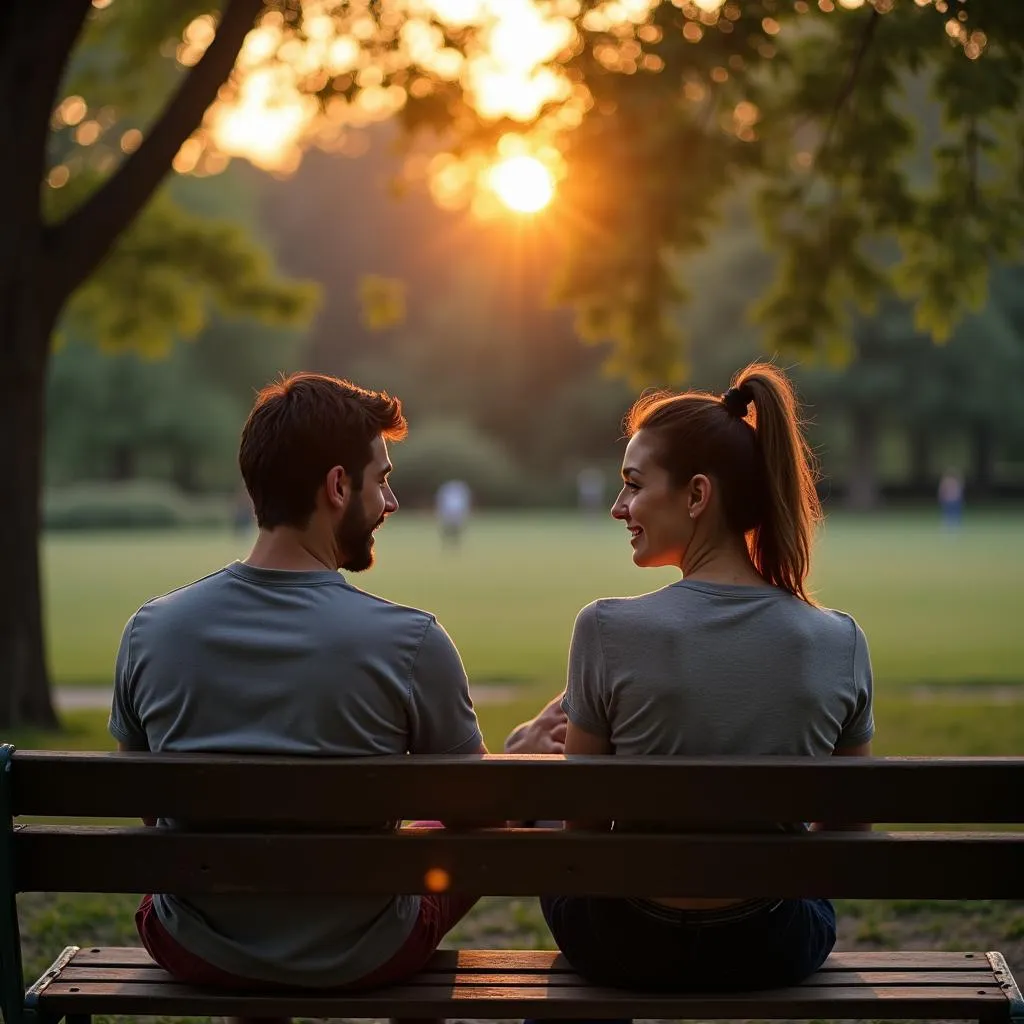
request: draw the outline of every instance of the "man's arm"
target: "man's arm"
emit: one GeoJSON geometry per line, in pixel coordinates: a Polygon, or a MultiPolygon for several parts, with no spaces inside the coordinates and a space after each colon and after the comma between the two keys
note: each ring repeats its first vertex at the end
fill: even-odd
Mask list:
{"type": "MultiPolygon", "coordinates": [[[[872,831],[873,823],[842,823],[829,821],[812,823],[811,831],[872,831]]],[[[834,749],[832,756],[849,757],[866,757],[871,756],[871,740],[864,743],[845,747],[838,747],[834,749]]]]}
{"type": "MultiPolygon", "coordinates": [[[[442,823],[446,829],[472,829],[495,828],[507,828],[510,823],[506,820],[495,820],[485,821],[481,820],[465,821],[444,820],[442,823]]],[[[477,754],[484,755],[489,753],[485,743],[481,741],[477,750],[472,752],[477,754]]]]}
{"type": "MultiPolygon", "coordinates": [[[[455,645],[441,625],[435,619],[427,628],[419,648],[412,672],[409,711],[409,753],[459,755],[488,754],[470,694],[465,670],[455,645]]],[[[446,828],[505,828],[507,821],[468,819],[461,821],[443,821],[446,828]]]]}
{"type": "MultiPolygon", "coordinates": [[[[124,753],[139,752],[137,748],[134,748],[119,739],[117,742],[117,749],[119,753],[124,753]]],[[[149,827],[155,827],[157,823],[157,818],[153,817],[142,817],[143,824],[149,827]]]]}

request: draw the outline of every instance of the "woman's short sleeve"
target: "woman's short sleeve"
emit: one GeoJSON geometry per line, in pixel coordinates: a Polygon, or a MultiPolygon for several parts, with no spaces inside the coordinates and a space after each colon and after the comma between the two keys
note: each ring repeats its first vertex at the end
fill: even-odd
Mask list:
{"type": "Polygon", "coordinates": [[[872,739],[874,732],[873,707],[873,678],[869,652],[865,635],[858,625],[854,624],[855,634],[852,668],[855,703],[853,712],[845,723],[836,746],[843,747],[859,746],[872,739]]]}
{"type": "Polygon", "coordinates": [[[611,733],[608,711],[606,668],[602,649],[597,603],[592,603],[581,610],[575,621],[569,655],[566,693],[561,706],[571,722],[589,734],[608,739],[611,733]]]}

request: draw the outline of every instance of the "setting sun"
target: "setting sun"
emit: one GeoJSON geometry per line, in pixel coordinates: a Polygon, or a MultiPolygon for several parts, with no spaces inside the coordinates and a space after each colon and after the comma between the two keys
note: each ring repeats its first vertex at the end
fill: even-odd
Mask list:
{"type": "Polygon", "coordinates": [[[511,210],[522,213],[535,213],[545,207],[552,199],[554,192],[554,181],[548,168],[539,160],[532,156],[520,155],[502,160],[491,169],[489,177],[491,187],[502,202],[511,210]]]}

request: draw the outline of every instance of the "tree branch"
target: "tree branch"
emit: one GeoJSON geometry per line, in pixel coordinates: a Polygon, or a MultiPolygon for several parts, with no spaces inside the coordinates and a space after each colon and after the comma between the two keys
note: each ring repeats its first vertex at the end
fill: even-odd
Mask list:
{"type": "Polygon", "coordinates": [[[86,279],[145,205],[168,172],[181,144],[198,128],[205,113],[232,70],[243,42],[263,4],[263,0],[227,0],[215,37],[199,62],[188,74],[148,132],[142,144],[96,192],[62,222],[47,230],[47,246],[55,292],[61,304],[86,279]]]}
{"type": "Polygon", "coordinates": [[[877,7],[873,7],[870,13],[857,49],[853,57],[848,75],[837,97],[814,161],[814,165],[818,166],[827,153],[840,116],[853,92],[860,75],[864,60],[872,43],[881,16],[877,7]]]}

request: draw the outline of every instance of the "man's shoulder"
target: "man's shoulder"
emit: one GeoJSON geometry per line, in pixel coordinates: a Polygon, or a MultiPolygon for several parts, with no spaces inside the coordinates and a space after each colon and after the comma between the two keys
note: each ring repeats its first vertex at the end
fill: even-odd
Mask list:
{"type": "Polygon", "coordinates": [[[205,576],[150,599],[141,606],[136,613],[136,617],[148,613],[160,613],[166,609],[178,608],[196,602],[202,602],[212,597],[215,592],[221,588],[230,576],[229,567],[223,567],[205,576]]]}
{"type": "Polygon", "coordinates": [[[367,615],[392,627],[400,627],[404,625],[422,632],[438,622],[433,612],[413,606],[399,603],[363,590],[345,581],[349,597],[360,602],[362,609],[367,615]]]}

